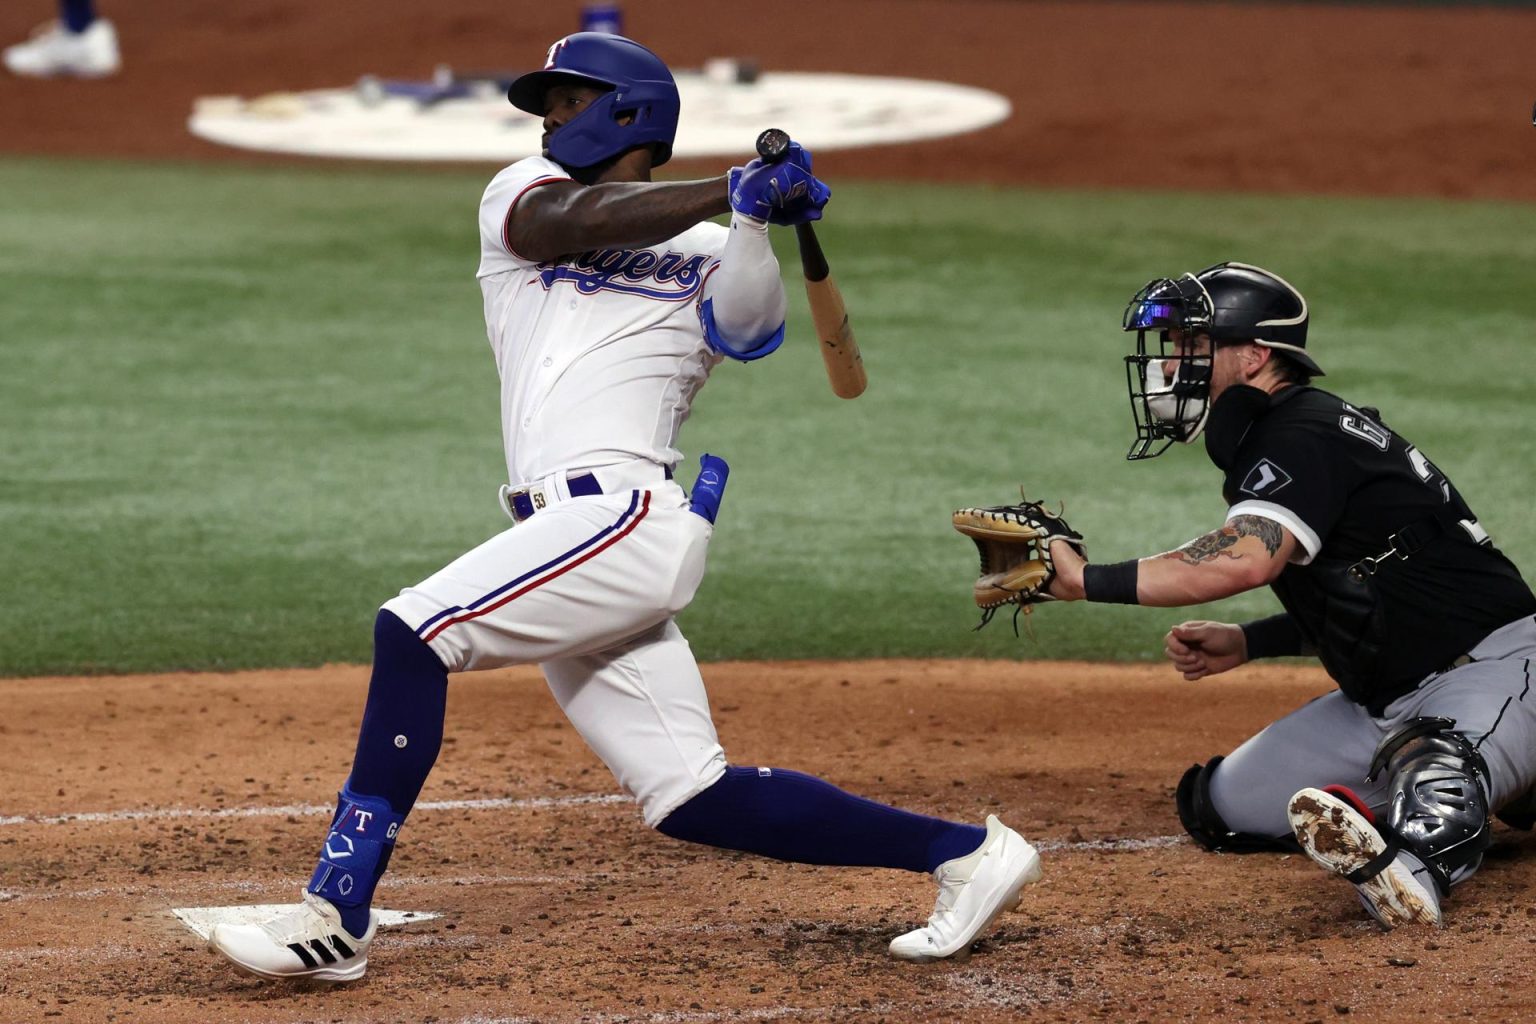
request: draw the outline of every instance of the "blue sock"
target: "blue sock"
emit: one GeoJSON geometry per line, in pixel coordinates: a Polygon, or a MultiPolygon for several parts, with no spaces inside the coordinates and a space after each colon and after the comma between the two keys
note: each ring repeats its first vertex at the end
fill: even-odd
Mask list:
{"type": "Polygon", "coordinates": [[[887,867],[928,873],[944,862],[974,852],[985,839],[985,829],[907,812],[852,795],[810,775],[782,769],[730,767],[719,781],[678,808],[660,823],[657,830],[673,838],[800,863],[887,867]]]}
{"type": "Polygon", "coordinates": [[[375,623],[374,666],[351,774],[339,797],[337,815],[308,890],[336,904],[346,930],[359,937],[366,931],[372,894],[389,861],[397,831],[414,804],[440,751],[446,707],[447,673],[437,656],[398,616],[380,610],[375,623]]]}
{"type": "Polygon", "coordinates": [[[373,670],[348,787],[354,792],[382,798],[398,813],[406,815],[414,804],[439,754],[443,735],[448,676],[436,653],[393,613],[380,610],[375,623],[373,670]]]}
{"type": "Polygon", "coordinates": [[[60,0],[59,4],[61,19],[68,31],[75,33],[83,32],[95,20],[94,5],[93,0],[60,0]]]}

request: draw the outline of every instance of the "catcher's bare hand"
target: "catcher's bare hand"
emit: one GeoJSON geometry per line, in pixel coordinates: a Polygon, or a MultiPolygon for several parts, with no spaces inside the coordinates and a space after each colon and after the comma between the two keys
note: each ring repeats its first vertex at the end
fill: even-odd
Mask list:
{"type": "Polygon", "coordinates": [[[1247,661],[1246,639],[1240,625],[1196,620],[1182,623],[1173,627],[1165,637],[1165,654],[1186,680],[1193,681],[1231,670],[1247,661]]]}
{"type": "Polygon", "coordinates": [[[1051,541],[1049,548],[1054,564],[1055,574],[1045,591],[1059,601],[1075,601],[1084,599],[1083,570],[1088,561],[1079,553],[1077,546],[1064,539],[1059,538],[1051,541]]]}

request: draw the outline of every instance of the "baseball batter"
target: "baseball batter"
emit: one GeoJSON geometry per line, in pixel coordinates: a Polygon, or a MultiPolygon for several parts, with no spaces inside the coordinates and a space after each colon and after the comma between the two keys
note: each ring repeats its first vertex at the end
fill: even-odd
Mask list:
{"type": "Polygon", "coordinates": [[[698,666],[674,619],[699,585],[727,470],[708,455],[691,497],[674,480],[679,430],[698,391],[719,362],[764,358],[783,341],[786,302],[767,227],[817,220],[831,192],[811,172],[811,154],[795,145],[781,163],[754,162],[711,180],[652,184],[651,171],[669,159],[680,107],[674,79],[657,55],[624,37],[582,32],[554,43],[544,67],[513,82],[509,101],[543,118],[546,152],[497,173],[480,202],[480,270],[487,334],[498,370],[507,473],[501,503],[515,524],[385,604],[376,621],[373,673],[354,762],[301,906],[265,925],[216,927],[210,946],[243,970],[264,977],[347,981],[362,977],[378,924],[371,897],[440,748],[449,673],[537,662],[566,716],[640,807],[646,824],[676,839],[807,863],[890,867],[932,873],[941,889],[929,923],[890,943],[898,958],[929,961],[961,952],[1041,874],[1036,850],[993,816],[983,828],[921,816],[852,796],[818,779],[780,768],[730,766],[717,739],[698,666]],[[729,228],[709,220],[729,213],[729,228]]]}
{"type": "Polygon", "coordinates": [[[1300,292],[1271,271],[1228,262],[1175,279],[1154,279],[1131,300],[1123,326],[1138,335],[1137,355],[1128,357],[1138,437],[1130,458],[1157,455],[1171,444],[1204,438],[1205,450],[1224,477],[1225,523],[1174,551],[1116,564],[1087,564],[1069,542],[1051,542],[1057,574],[1048,591],[1053,597],[1173,607],[1214,600],[1269,584],[1285,612],[1243,625],[1192,620],[1174,626],[1165,639],[1167,655],[1187,680],[1201,680],[1257,658],[1316,653],[1339,688],[1273,723],[1229,754],[1190,768],[1177,788],[1178,813],[1188,833],[1210,850],[1237,852],[1303,848],[1318,863],[1353,882],[1366,909],[1384,928],[1411,921],[1440,923],[1442,899],[1477,870],[1490,840],[1489,812],[1528,829],[1536,763],[1536,704],[1531,669],[1536,653],[1536,597],[1443,472],[1377,414],[1310,385],[1322,372],[1306,345],[1310,310],[1300,292]]]}

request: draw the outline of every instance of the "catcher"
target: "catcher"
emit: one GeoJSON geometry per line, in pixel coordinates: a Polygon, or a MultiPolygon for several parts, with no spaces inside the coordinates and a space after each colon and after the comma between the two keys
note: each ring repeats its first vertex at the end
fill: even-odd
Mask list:
{"type": "Polygon", "coordinates": [[[1443,472],[1372,410],[1311,386],[1322,371],[1306,347],[1309,311],[1303,295],[1271,271],[1226,262],[1195,274],[1153,280],[1131,299],[1122,326],[1138,336],[1128,375],[1137,436],[1128,457],[1137,460],[1198,439],[1223,476],[1224,524],[1172,551],[1112,564],[1086,563],[1080,536],[1035,504],[956,512],[955,524],[984,550],[976,600],[986,608],[1069,599],[1173,607],[1209,602],[1268,584],[1285,611],[1244,624],[1186,620],[1165,635],[1165,653],[1186,680],[1197,681],[1265,657],[1316,654],[1339,688],[1276,721],[1229,753],[1188,769],[1177,787],[1177,811],[1188,834],[1209,850],[1242,853],[1297,849],[1354,885],[1366,910],[1384,929],[1410,922],[1440,923],[1442,903],[1452,888],[1477,872],[1490,841],[1490,814],[1524,829],[1536,819],[1536,702],[1531,667],[1536,658],[1536,597],[1443,472]]]}

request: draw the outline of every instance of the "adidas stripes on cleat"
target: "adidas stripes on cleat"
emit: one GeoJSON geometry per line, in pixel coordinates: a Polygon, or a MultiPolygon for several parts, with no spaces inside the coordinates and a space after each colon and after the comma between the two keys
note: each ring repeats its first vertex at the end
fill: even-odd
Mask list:
{"type": "Polygon", "coordinates": [[[216,924],[209,937],[209,948],[232,962],[240,970],[259,977],[278,980],[352,981],[362,977],[367,968],[367,952],[378,929],[378,913],[370,912],[368,929],[362,937],[351,936],[341,924],[339,912],[326,900],[306,893],[302,904],[271,921],[256,925],[216,924]]]}

